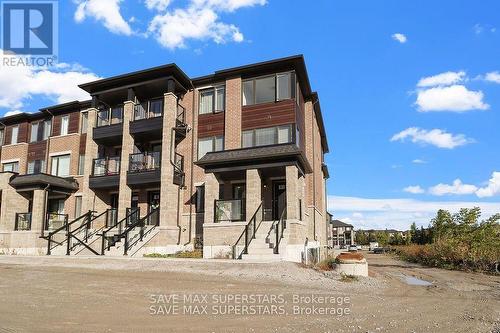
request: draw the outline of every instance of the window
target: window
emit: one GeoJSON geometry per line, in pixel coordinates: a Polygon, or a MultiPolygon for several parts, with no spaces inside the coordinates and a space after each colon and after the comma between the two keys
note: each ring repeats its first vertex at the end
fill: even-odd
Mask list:
{"type": "Polygon", "coordinates": [[[3,171],[6,172],[13,172],[18,173],[19,171],[19,162],[15,161],[17,162],[13,162],[5,163],[3,165],[3,171]]]}
{"type": "Polygon", "coordinates": [[[43,133],[42,140],[46,140],[50,137],[52,130],[52,121],[50,120],[45,120],[43,124],[43,133]]]}
{"type": "Polygon", "coordinates": [[[195,199],[196,199],[195,205],[195,209],[196,213],[202,213],[204,212],[205,196],[205,186],[197,186],[196,189],[196,195],[195,199]]]}
{"type": "Polygon", "coordinates": [[[69,116],[67,115],[63,116],[62,115],[61,120],[60,135],[66,135],[68,134],[69,122],[69,116]]]}
{"type": "Polygon", "coordinates": [[[2,128],[0,130],[0,145],[1,147],[4,143],[5,134],[5,130],[6,129],[2,128]]]}
{"type": "Polygon", "coordinates": [[[215,112],[223,112],[225,109],[225,86],[215,86],[217,87],[201,90],[200,93],[200,103],[199,114],[207,114],[215,112]]]}
{"type": "Polygon", "coordinates": [[[32,123],[31,126],[31,131],[30,142],[34,142],[38,141],[39,124],[38,122],[36,123],[32,123]]]}
{"type": "Polygon", "coordinates": [[[18,125],[12,127],[11,140],[11,144],[16,144],[18,143],[18,139],[19,127],[18,125]]]}
{"type": "Polygon", "coordinates": [[[75,199],[75,216],[73,217],[77,218],[81,216],[82,214],[82,197],[80,196],[76,196],[75,199]]]}
{"type": "Polygon", "coordinates": [[[59,156],[56,156],[52,157],[52,161],[51,166],[52,171],[51,174],[55,176],[64,177],[68,177],[70,174],[70,155],[63,155],[59,156]]]}
{"type": "Polygon", "coordinates": [[[274,75],[252,79],[243,81],[243,105],[250,105],[262,103],[273,102],[293,98],[295,97],[295,79],[293,71],[286,73],[281,73],[274,75]]]}
{"type": "Polygon", "coordinates": [[[28,165],[27,174],[35,174],[44,173],[45,171],[45,161],[43,160],[36,160],[34,161],[28,162],[28,165]]]}
{"type": "Polygon", "coordinates": [[[158,99],[154,100],[151,100],[150,103],[150,117],[157,117],[162,116],[163,112],[163,99],[158,99]]]}
{"type": "Polygon", "coordinates": [[[87,133],[88,123],[88,112],[85,112],[81,114],[81,124],[80,131],[83,135],[83,133],[87,133]]]}
{"type": "Polygon", "coordinates": [[[123,119],[123,106],[116,106],[111,109],[111,124],[115,124],[122,123],[123,119]]]}
{"type": "Polygon", "coordinates": [[[242,134],[242,147],[245,148],[258,146],[262,146],[278,144],[283,144],[292,142],[292,125],[285,125],[276,127],[266,128],[244,131],[242,134]]]}
{"type": "Polygon", "coordinates": [[[223,135],[218,137],[212,137],[199,139],[198,146],[198,157],[199,159],[203,157],[206,153],[217,151],[222,151],[224,146],[224,139],[223,135]]]}
{"type": "Polygon", "coordinates": [[[85,159],[85,155],[81,155],[83,154],[79,155],[78,173],[78,175],[83,175],[84,173],[85,159]]]}

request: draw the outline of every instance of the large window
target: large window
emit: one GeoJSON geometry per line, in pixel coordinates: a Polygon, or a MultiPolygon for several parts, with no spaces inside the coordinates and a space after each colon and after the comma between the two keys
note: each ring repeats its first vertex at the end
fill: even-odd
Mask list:
{"type": "Polygon", "coordinates": [[[27,174],[35,174],[44,173],[45,171],[45,161],[43,160],[37,160],[29,162],[28,163],[27,174]]]}
{"type": "Polygon", "coordinates": [[[13,162],[5,163],[3,165],[3,171],[6,172],[14,172],[18,173],[19,171],[19,162],[15,161],[17,162],[13,162]]]}
{"type": "Polygon", "coordinates": [[[221,85],[222,86],[217,86],[213,88],[205,89],[200,91],[200,101],[199,114],[207,114],[217,112],[221,112],[225,110],[225,86],[221,85]]]}
{"type": "Polygon", "coordinates": [[[88,125],[88,112],[85,112],[81,114],[81,120],[80,133],[87,133],[88,125]]]}
{"type": "Polygon", "coordinates": [[[39,131],[40,123],[36,122],[38,123],[32,123],[31,126],[31,131],[30,142],[34,142],[38,141],[38,135],[39,131]]]}
{"type": "Polygon", "coordinates": [[[251,105],[255,104],[279,101],[289,99],[295,97],[295,79],[293,71],[286,73],[282,73],[243,81],[243,105],[251,105]]]}
{"type": "Polygon", "coordinates": [[[283,126],[273,127],[267,128],[257,129],[245,131],[242,134],[242,147],[244,148],[269,145],[291,143],[293,139],[292,136],[292,125],[285,125],[283,126]]]}
{"type": "Polygon", "coordinates": [[[64,155],[56,156],[52,157],[51,170],[51,174],[55,176],[64,177],[68,177],[70,174],[70,155],[68,154],[69,155],[64,155]]]}
{"type": "Polygon", "coordinates": [[[197,186],[196,189],[196,194],[195,198],[196,200],[195,205],[195,209],[196,213],[202,213],[204,212],[205,200],[205,186],[197,186]]]}
{"type": "Polygon", "coordinates": [[[52,122],[51,120],[47,120],[43,122],[43,131],[42,140],[46,140],[50,137],[52,130],[52,122]]]}
{"type": "Polygon", "coordinates": [[[78,175],[82,175],[84,174],[85,160],[85,155],[81,154],[79,156],[78,173],[78,175]]]}
{"type": "Polygon", "coordinates": [[[199,139],[198,144],[198,157],[199,159],[203,157],[206,153],[217,151],[222,151],[224,148],[224,138],[223,136],[219,136],[217,137],[212,137],[199,139]]]}
{"type": "Polygon", "coordinates": [[[18,143],[18,139],[19,127],[20,126],[16,125],[12,127],[11,140],[10,144],[16,144],[18,143]]]}
{"type": "Polygon", "coordinates": [[[46,121],[42,121],[36,122],[31,124],[30,141],[31,142],[35,142],[45,140],[50,136],[51,128],[51,120],[44,120],[46,121]]]}
{"type": "Polygon", "coordinates": [[[66,135],[68,134],[69,124],[69,116],[67,115],[63,116],[62,115],[61,120],[60,135],[66,135]]]}
{"type": "Polygon", "coordinates": [[[0,130],[0,145],[1,147],[4,143],[5,134],[5,130],[6,129],[2,128],[0,130]]]}

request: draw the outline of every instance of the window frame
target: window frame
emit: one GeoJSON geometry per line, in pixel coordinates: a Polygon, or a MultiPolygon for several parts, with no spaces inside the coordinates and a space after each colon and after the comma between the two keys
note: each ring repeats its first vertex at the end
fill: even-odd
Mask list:
{"type": "Polygon", "coordinates": [[[198,159],[199,161],[202,157],[211,152],[215,152],[224,151],[225,146],[224,139],[224,135],[220,135],[218,136],[212,136],[200,138],[198,138],[198,143],[197,150],[198,159]],[[211,140],[212,144],[212,150],[205,153],[205,155],[201,156],[200,155],[200,141],[204,141],[202,140],[207,140],[205,141],[211,140]],[[217,140],[220,139],[222,143],[222,146],[220,150],[216,150],[217,140]]]}
{"type": "Polygon", "coordinates": [[[297,83],[295,71],[285,71],[271,74],[265,75],[244,79],[242,80],[241,91],[241,104],[244,108],[244,106],[258,105],[268,103],[275,103],[281,101],[288,100],[296,98],[297,83]],[[256,81],[260,79],[271,78],[269,77],[274,77],[274,101],[261,102],[257,103],[256,85],[256,81]],[[289,85],[288,89],[289,93],[289,98],[280,98],[279,96],[278,77],[283,75],[289,75],[289,85]],[[250,103],[244,104],[244,82],[252,82],[253,101],[250,103]]]}
{"type": "Polygon", "coordinates": [[[2,172],[8,172],[19,173],[19,169],[20,163],[19,161],[12,161],[10,162],[2,163],[2,172]],[[13,167],[12,170],[5,171],[5,166],[7,165],[11,165],[16,166],[18,167],[13,167]]]}
{"type": "Polygon", "coordinates": [[[84,134],[88,132],[88,118],[89,114],[88,111],[84,111],[86,112],[81,112],[81,116],[80,131],[81,134],[84,134]]]}
{"type": "Polygon", "coordinates": [[[85,154],[79,154],[78,166],[77,175],[80,175],[78,176],[84,175],[85,169],[85,154]]]}
{"type": "Polygon", "coordinates": [[[71,154],[61,154],[63,155],[59,155],[51,156],[51,175],[64,178],[65,177],[69,177],[71,174],[71,154]],[[60,175],[60,159],[64,157],[68,157],[69,160],[68,165],[68,175],[60,175]],[[55,160],[57,160],[56,172],[55,175],[53,171],[54,169],[54,164],[55,160]]]}
{"type": "Polygon", "coordinates": [[[2,127],[1,129],[0,127],[0,146],[3,146],[4,144],[5,139],[6,127],[2,127]]]}
{"type": "Polygon", "coordinates": [[[43,121],[39,121],[35,122],[32,122],[30,125],[30,143],[38,142],[39,141],[39,137],[40,125],[42,122],[43,121]],[[36,131],[35,133],[33,132],[35,127],[36,125],[36,131]],[[36,135],[33,135],[34,134],[36,135]]]}
{"type": "Polygon", "coordinates": [[[64,136],[69,134],[69,123],[70,119],[69,115],[62,115],[61,118],[60,126],[60,130],[59,134],[60,136],[64,136]],[[64,125],[66,122],[66,127],[64,127],[64,125]],[[65,129],[65,131],[62,130],[65,129]]]}
{"type": "Polygon", "coordinates": [[[213,86],[201,89],[199,89],[199,98],[198,113],[199,115],[210,114],[215,114],[223,112],[225,112],[226,106],[226,85],[224,84],[217,84],[213,86]],[[202,100],[201,95],[206,92],[207,92],[211,91],[213,95],[212,102],[211,110],[212,111],[208,112],[201,113],[202,107],[202,100]],[[222,102],[223,100],[223,110],[218,110],[217,104],[217,95],[220,90],[224,90],[222,102]]]}
{"type": "Polygon", "coordinates": [[[269,127],[256,128],[248,130],[242,131],[241,138],[241,148],[250,148],[270,146],[278,145],[291,144],[296,142],[296,138],[294,134],[294,130],[297,126],[294,124],[287,124],[283,125],[280,125],[269,127]],[[257,139],[256,134],[258,130],[264,130],[267,129],[274,129],[274,143],[265,145],[256,145],[257,139]],[[279,143],[279,129],[286,127],[290,130],[290,142],[279,143]],[[243,135],[250,132],[252,133],[252,145],[244,147],[243,135]]]}
{"type": "Polygon", "coordinates": [[[195,206],[195,212],[198,213],[204,213],[205,211],[205,185],[200,185],[202,186],[196,186],[195,206]]]}
{"type": "Polygon", "coordinates": [[[11,131],[10,143],[11,145],[18,144],[19,142],[19,124],[12,126],[11,131]],[[15,138],[17,140],[13,140],[14,138],[14,128],[16,133],[15,138]]]}

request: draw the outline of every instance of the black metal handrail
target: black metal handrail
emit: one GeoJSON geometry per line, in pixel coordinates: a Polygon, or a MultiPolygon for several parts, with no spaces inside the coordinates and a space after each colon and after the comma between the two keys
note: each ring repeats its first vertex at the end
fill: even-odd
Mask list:
{"type": "Polygon", "coordinates": [[[87,244],[89,239],[96,234],[106,226],[104,226],[92,232],[88,232],[92,229],[93,222],[104,215],[108,211],[105,211],[98,215],[94,215],[95,213],[94,211],[90,211],[84,215],[86,215],[84,222],[80,226],[73,230],[67,229],[67,250],[66,255],[70,255],[71,251],[75,249],[79,244],[83,246],[96,255],[99,255],[99,253],[93,249],[87,244]],[[79,233],[83,233],[84,236],[82,240],[79,237],[79,233]],[[72,239],[78,241],[74,244],[70,244],[72,239]]]}
{"type": "Polygon", "coordinates": [[[31,230],[32,214],[33,213],[16,213],[15,218],[15,231],[27,231],[31,230]]]}
{"type": "Polygon", "coordinates": [[[118,156],[112,157],[98,158],[93,160],[92,171],[92,176],[101,176],[118,175],[120,172],[121,158],[118,156]]]}
{"type": "Polygon", "coordinates": [[[82,215],[74,220],[60,227],[55,230],[51,231],[46,235],[42,235],[40,238],[46,239],[48,241],[47,254],[47,255],[51,255],[51,250],[56,247],[63,244],[67,239],[61,242],[57,242],[53,240],[53,237],[57,234],[64,230],[64,231],[68,232],[69,231],[71,226],[85,218],[89,213],[87,213],[82,215]],[[53,242],[57,245],[53,247],[51,246],[53,242]]]}
{"type": "Polygon", "coordinates": [[[159,209],[155,209],[150,211],[147,215],[133,223],[127,226],[123,233],[118,236],[125,239],[124,244],[124,255],[127,255],[129,250],[139,242],[143,240],[144,236],[150,233],[156,226],[154,226],[146,232],[144,232],[146,225],[146,221],[148,221],[151,216],[159,211],[159,209]],[[129,238],[129,232],[137,227],[141,227],[140,228],[137,240],[132,239],[132,243],[130,243],[129,238]]]}
{"type": "Polygon", "coordinates": [[[216,199],[214,202],[214,223],[227,222],[241,222],[245,221],[245,214],[246,216],[245,207],[245,201],[241,199],[222,200],[216,199]]]}
{"type": "Polygon", "coordinates": [[[282,212],[280,216],[280,219],[276,222],[275,227],[275,235],[274,254],[279,254],[279,246],[280,242],[283,237],[283,234],[286,227],[286,207],[282,212]]]}
{"type": "Polygon", "coordinates": [[[233,259],[241,259],[243,254],[248,254],[248,248],[252,240],[255,239],[256,233],[260,226],[263,219],[263,212],[262,208],[263,204],[262,201],[256,210],[256,211],[252,217],[246,225],[242,233],[236,242],[233,246],[233,259]],[[237,248],[240,247],[243,246],[243,249],[240,253],[237,248]],[[244,244],[241,242],[244,241],[244,244]]]}
{"type": "Polygon", "coordinates": [[[184,107],[178,104],[177,107],[176,123],[176,127],[183,127],[187,126],[185,118],[186,113],[184,107]]]}
{"type": "Polygon", "coordinates": [[[68,224],[68,214],[51,213],[47,213],[46,215],[45,226],[45,230],[48,231],[57,230],[62,228],[66,225],[68,224]],[[62,226],[56,227],[53,226],[59,224],[62,226]]]}
{"type": "Polygon", "coordinates": [[[161,152],[145,152],[143,153],[129,154],[129,172],[140,172],[154,170],[159,169],[161,164],[161,152]]]}
{"type": "Polygon", "coordinates": [[[107,227],[106,229],[103,229],[100,235],[102,237],[101,250],[101,255],[105,255],[104,254],[106,248],[109,250],[111,246],[112,246],[120,239],[118,235],[122,235],[123,225],[129,225],[129,221],[130,217],[137,213],[135,210],[130,210],[130,212],[127,208],[126,212],[127,212],[125,217],[112,225],[107,227]],[[107,236],[107,233],[116,228],[118,228],[118,233],[110,237],[107,236]],[[106,243],[107,240],[107,245],[106,243]]]}

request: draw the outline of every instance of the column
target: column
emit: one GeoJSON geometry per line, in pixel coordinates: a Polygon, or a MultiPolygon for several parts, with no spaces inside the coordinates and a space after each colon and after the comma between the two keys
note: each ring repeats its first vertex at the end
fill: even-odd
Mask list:
{"type": "Polygon", "coordinates": [[[261,177],[258,169],[248,169],[246,172],[246,220],[249,221],[255,213],[262,201],[262,188],[261,177]]]}
{"type": "Polygon", "coordinates": [[[298,168],[294,165],[286,167],[286,188],[287,210],[287,220],[299,220],[298,201],[298,190],[299,192],[298,183],[298,168]]]}
{"type": "Polygon", "coordinates": [[[219,199],[219,183],[215,175],[210,173],[211,174],[206,174],[205,179],[205,204],[204,223],[214,223],[214,203],[216,199],[219,199]]]}
{"type": "Polygon", "coordinates": [[[126,217],[126,211],[131,205],[132,190],[130,188],[127,184],[127,172],[129,168],[129,157],[133,152],[134,144],[134,140],[129,130],[130,122],[133,118],[134,108],[134,102],[129,100],[129,101],[124,102],[123,121],[123,130],[122,145],[120,167],[120,180],[119,185],[118,208],[118,222],[126,217]]]}
{"type": "Polygon", "coordinates": [[[32,212],[31,230],[35,232],[39,232],[41,233],[44,228],[46,207],[46,200],[45,191],[41,189],[37,189],[33,191],[32,212]]]}

